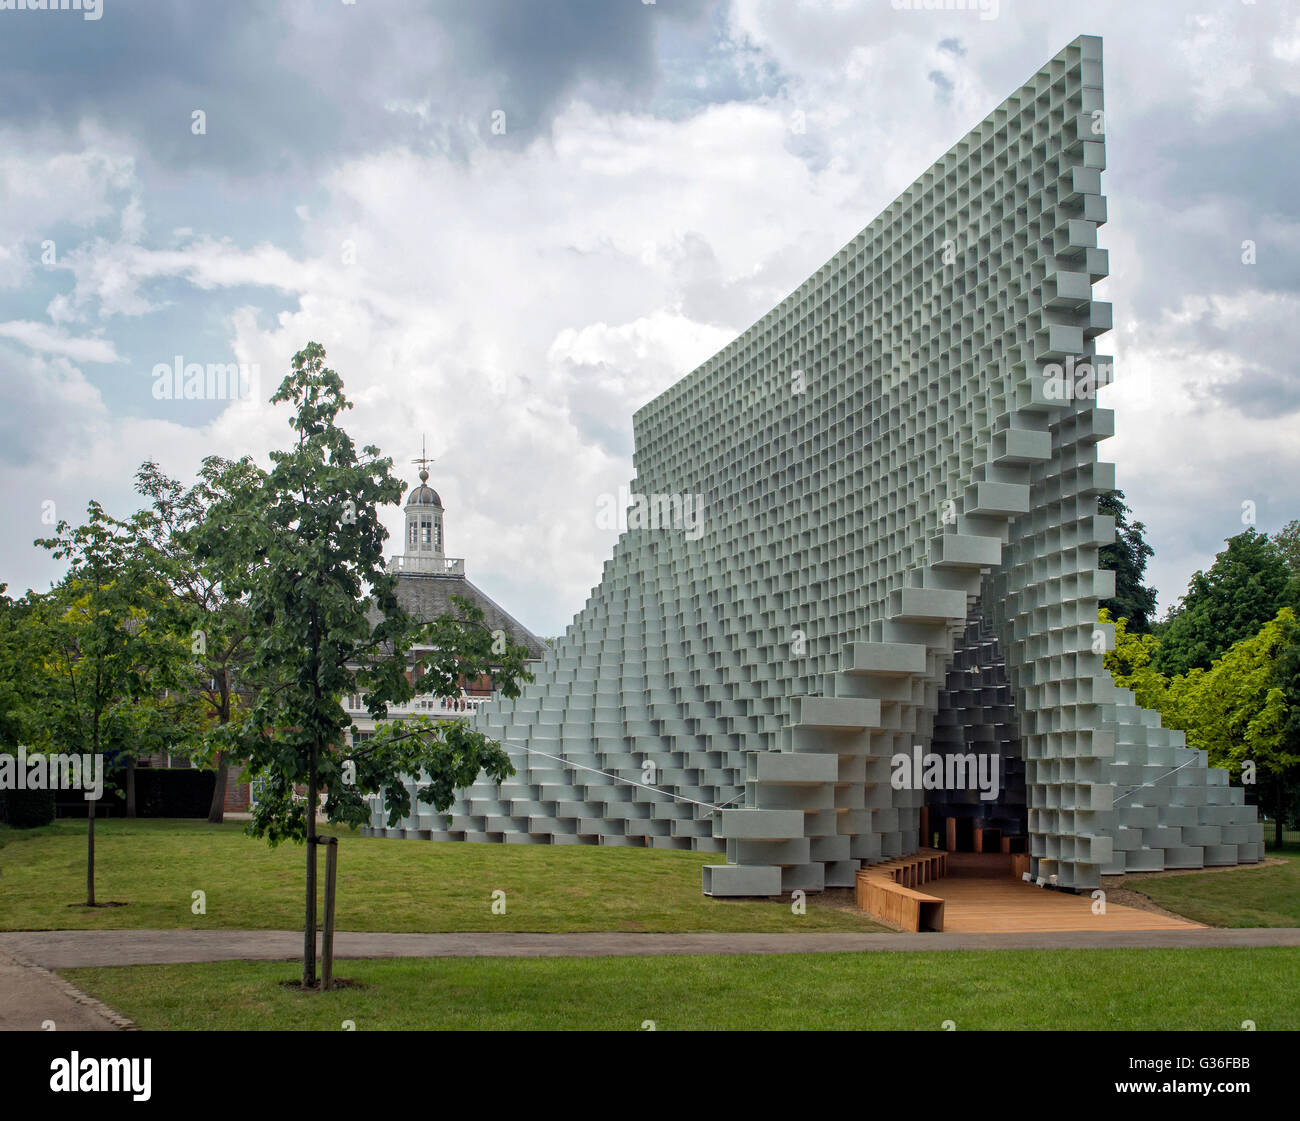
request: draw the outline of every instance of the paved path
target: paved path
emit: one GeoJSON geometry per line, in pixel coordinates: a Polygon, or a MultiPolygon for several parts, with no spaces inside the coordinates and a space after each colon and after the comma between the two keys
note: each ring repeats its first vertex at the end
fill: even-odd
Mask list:
{"type": "MultiPolygon", "coordinates": [[[[394,933],[338,932],[334,938],[337,958],[436,957],[588,957],[681,954],[771,954],[882,951],[1097,948],[1300,946],[1300,928],[1254,928],[1128,931],[1088,931],[1000,934],[948,933],[809,933],[805,934],[633,933],[394,933]]],[[[286,960],[301,956],[302,933],[286,931],[159,931],[138,930],[0,933],[0,953],[7,952],[50,969],[147,964],[192,963],[225,960],[286,960]]]]}
{"type": "Polygon", "coordinates": [[[130,1026],[127,1020],[46,969],[18,959],[0,949],[0,1030],[110,1031],[130,1026]]]}

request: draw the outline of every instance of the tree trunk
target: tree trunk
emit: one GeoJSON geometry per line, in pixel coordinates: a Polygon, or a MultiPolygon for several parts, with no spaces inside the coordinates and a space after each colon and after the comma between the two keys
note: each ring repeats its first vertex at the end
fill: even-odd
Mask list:
{"type": "MultiPolygon", "coordinates": [[[[229,763],[225,751],[219,751],[216,758],[216,778],[213,797],[208,814],[208,823],[219,824],[224,821],[224,805],[228,780],[229,763]]],[[[223,727],[229,723],[231,712],[231,699],[229,669],[223,667],[219,677],[220,701],[218,712],[219,724],[223,727]]]]}
{"type": "Polygon", "coordinates": [[[1284,825],[1283,818],[1286,806],[1286,785],[1283,777],[1280,773],[1277,778],[1276,789],[1275,834],[1274,849],[1281,851],[1284,841],[1284,825]]]}
{"type": "MultiPolygon", "coordinates": [[[[95,819],[96,799],[88,801],[87,864],[87,906],[92,907],[96,906],[95,889],[95,819]]],[[[100,755],[99,715],[96,711],[93,722],[92,743],[92,763],[98,762],[100,755]]]]}
{"type": "Polygon", "coordinates": [[[310,753],[307,797],[306,848],[307,859],[304,943],[304,957],[302,977],[302,988],[314,988],[316,984],[316,875],[317,868],[316,837],[316,749],[313,745],[310,753]]]}
{"type": "Polygon", "coordinates": [[[216,761],[216,777],[213,796],[210,806],[207,821],[212,824],[221,824],[224,819],[224,806],[228,781],[228,775],[229,767],[224,752],[219,752],[216,761]]]}
{"type": "Polygon", "coordinates": [[[86,874],[87,906],[94,907],[96,903],[95,898],[95,815],[96,801],[93,799],[88,801],[87,866],[86,874]]]}
{"type": "Polygon", "coordinates": [[[135,760],[129,757],[127,761],[125,783],[126,815],[129,819],[137,817],[136,808],[135,760]]]}

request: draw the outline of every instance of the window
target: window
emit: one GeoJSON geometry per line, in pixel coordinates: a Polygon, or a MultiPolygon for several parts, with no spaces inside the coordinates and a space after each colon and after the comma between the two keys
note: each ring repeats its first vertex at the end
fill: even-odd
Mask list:
{"type": "Polygon", "coordinates": [[[421,520],[420,525],[420,543],[422,547],[428,547],[432,539],[432,523],[427,520],[421,520]]]}

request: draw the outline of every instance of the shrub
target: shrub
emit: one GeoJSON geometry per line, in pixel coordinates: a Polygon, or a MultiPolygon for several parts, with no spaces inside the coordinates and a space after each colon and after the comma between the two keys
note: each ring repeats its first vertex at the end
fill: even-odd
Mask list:
{"type": "Polygon", "coordinates": [[[55,803],[54,792],[49,790],[0,790],[0,822],[4,822],[15,828],[33,828],[50,824],[55,820],[55,803]]]}

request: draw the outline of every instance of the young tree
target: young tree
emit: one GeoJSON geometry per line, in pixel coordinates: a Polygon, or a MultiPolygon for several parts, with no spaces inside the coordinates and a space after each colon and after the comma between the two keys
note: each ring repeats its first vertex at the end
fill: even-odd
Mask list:
{"type": "Polygon", "coordinates": [[[1098,512],[1115,518],[1116,539],[1114,543],[1099,549],[1099,567],[1115,571],[1116,576],[1115,597],[1100,604],[1116,619],[1127,619],[1127,631],[1136,634],[1149,633],[1156,608],[1157,589],[1144,586],[1142,580],[1153,551],[1144,539],[1145,525],[1140,521],[1128,522],[1128,516],[1131,512],[1124,500],[1124,492],[1118,490],[1101,495],[1098,501],[1098,512]]]}
{"type": "Polygon", "coordinates": [[[1163,631],[1155,666],[1169,677],[1185,674],[1194,668],[1206,669],[1236,642],[1252,636],[1283,607],[1289,605],[1291,583],[1286,563],[1270,539],[1252,528],[1227,540],[1228,548],[1218,554],[1209,572],[1195,572],[1185,595],[1163,631]]]}
{"type": "Polygon", "coordinates": [[[273,452],[271,472],[238,488],[210,508],[202,556],[217,572],[228,595],[247,596],[253,671],[263,686],[235,732],[240,748],[262,785],[251,830],[274,844],[285,839],[307,842],[303,986],[315,987],[316,856],[318,793],[328,791],[324,811],[331,822],[365,821],[365,796],[380,795],[393,823],[410,810],[403,775],[430,775],[418,796],[445,810],[455,790],[485,773],[498,782],[514,772],[501,746],[465,722],[415,720],[387,728],[356,752],[346,744],[351,721],[341,702],[344,695],[362,693],[372,717],[383,720],[389,704],[410,699],[417,690],[453,696],[461,681],[492,672],[503,693],[517,697],[528,651],[489,635],[479,619],[441,620],[428,629],[412,620],[396,600],[396,580],[382,564],[386,532],[379,520],[378,507],[399,502],[404,487],[391,473],[392,462],[367,445],[359,458],[352,440],[338,423],[339,414],[349,407],[339,375],[324,365],[325,349],[311,342],[298,354],[271,402],[291,404],[295,443],[289,450],[273,452]],[[306,800],[295,797],[298,786],[306,786],[306,800]],[[412,653],[417,643],[432,649],[412,653]]]}
{"type": "MultiPolygon", "coordinates": [[[[34,597],[28,631],[40,669],[28,682],[28,704],[42,712],[41,722],[30,721],[27,730],[45,748],[101,756],[108,749],[128,756],[137,749],[140,713],[134,707],[141,702],[154,702],[166,690],[182,687],[186,675],[185,646],[165,624],[165,594],[132,546],[130,526],[109,516],[96,501],[88,505],[88,522],[76,528],[61,520],[53,537],[35,542],[70,562],[69,574],[48,594],[34,597]]],[[[95,907],[95,800],[88,805],[86,904],[95,907]]]]}
{"type": "MultiPolygon", "coordinates": [[[[197,727],[192,754],[213,766],[217,776],[207,821],[217,824],[223,820],[230,759],[230,726],[242,698],[247,703],[253,686],[245,670],[251,658],[247,602],[228,593],[210,559],[203,558],[203,543],[215,532],[229,532],[223,527],[215,527],[206,519],[210,509],[241,490],[260,485],[264,473],[249,458],[233,461],[210,455],[203,460],[197,483],[188,488],[165,475],[156,463],[147,460],[136,473],[137,491],[151,502],[132,519],[136,540],[148,564],[171,592],[172,626],[188,636],[194,667],[194,687],[208,718],[197,727]]],[[[230,542],[226,556],[237,553],[240,541],[230,542]]]]}

